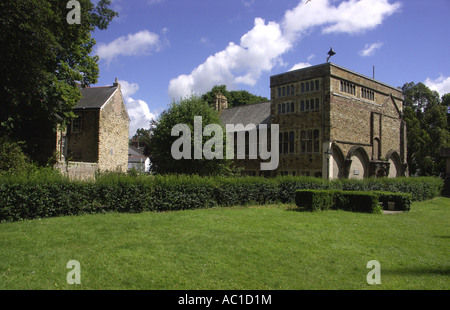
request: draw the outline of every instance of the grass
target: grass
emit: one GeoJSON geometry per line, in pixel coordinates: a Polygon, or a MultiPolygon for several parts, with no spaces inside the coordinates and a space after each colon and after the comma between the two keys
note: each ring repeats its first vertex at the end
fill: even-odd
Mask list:
{"type": "Polygon", "coordinates": [[[0,224],[0,289],[82,289],[86,290],[109,289],[137,289],[172,290],[182,289],[237,290],[360,289],[405,289],[446,290],[450,287],[449,198],[437,198],[429,201],[413,203],[410,212],[392,215],[363,214],[340,211],[298,212],[293,205],[282,205],[224,208],[158,213],[85,215],[0,224]],[[66,263],[75,259],[81,263],[81,285],[68,285],[66,263]],[[369,270],[365,267],[371,259],[381,263],[381,285],[369,285],[365,279],[369,270]]]}

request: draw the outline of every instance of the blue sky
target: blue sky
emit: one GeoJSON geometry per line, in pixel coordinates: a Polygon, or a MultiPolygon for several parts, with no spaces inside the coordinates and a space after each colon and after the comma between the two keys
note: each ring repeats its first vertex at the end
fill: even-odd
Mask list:
{"type": "Polygon", "coordinates": [[[450,19],[450,0],[273,0],[112,0],[112,8],[120,14],[105,31],[95,31],[93,35],[97,43],[93,53],[100,56],[100,80],[95,86],[111,85],[117,76],[121,84],[130,118],[130,135],[134,135],[136,128],[148,128],[150,119],[158,116],[173,101],[192,93],[203,94],[215,85],[225,84],[229,90],[246,90],[254,94],[270,98],[270,76],[294,69],[326,62],[327,53],[332,45],[336,53],[329,61],[371,77],[374,65],[376,79],[394,86],[401,86],[407,82],[423,82],[442,95],[450,91],[449,39],[450,19]]]}

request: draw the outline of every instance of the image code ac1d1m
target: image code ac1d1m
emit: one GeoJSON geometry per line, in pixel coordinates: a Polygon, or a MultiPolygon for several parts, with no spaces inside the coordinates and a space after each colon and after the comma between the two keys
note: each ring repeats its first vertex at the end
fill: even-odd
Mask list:
{"type": "Polygon", "coordinates": [[[202,305],[208,308],[213,304],[228,305],[271,305],[272,301],[271,295],[225,295],[221,298],[206,297],[196,296],[190,296],[187,294],[184,296],[179,297],[178,304],[181,305],[202,305]]]}

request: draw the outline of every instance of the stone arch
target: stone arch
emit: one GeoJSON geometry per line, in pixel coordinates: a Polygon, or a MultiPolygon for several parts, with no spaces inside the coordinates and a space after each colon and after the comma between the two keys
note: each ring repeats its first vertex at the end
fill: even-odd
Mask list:
{"type": "Polygon", "coordinates": [[[369,158],[366,152],[363,148],[358,146],[353,146],[349,151],[347,157],[350,161],[349,174],[349,179],[361,179],[369,177],[369,158]]]}
{"type": "Polygon", "coordinates": [[[331,148],[332,154],[332,165],[331,174],[330,178],[333,179],[339,178],[340,179],[346,176],[344,172],[345,168],[345,164],[344,155],[341,149],[337,145],[333,143],[331,148]]]}
{"type": "Polygon", "coordinates": [[[397,177],[401,175],[401,162],[400,157],[396,151],[391,150],[387,153],[386,158],[388,160],[389,164],[389,172],[388,176],[389,178],[393,178],[397,177]]]}

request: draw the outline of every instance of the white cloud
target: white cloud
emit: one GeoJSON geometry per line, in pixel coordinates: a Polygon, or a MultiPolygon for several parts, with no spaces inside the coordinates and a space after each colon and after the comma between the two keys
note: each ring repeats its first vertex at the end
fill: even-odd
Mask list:
{"type": "Polygon", "coordinates": [[[382,47],[384,43],[378,42],[379,43],[365,44],[365,45],[364,49],[359,52],[359,55],[363,57],[372,56],[374,55],[376,50],[382,47]]]}
{"type": "Polygon", "coordinates": [[[330,0],[313,0],[306,4],[302,1],[293,9],[286,12],[282,23],[285,31],[286,35],[292,38],[305,35],[310,31],[312,27],[321,26],[323,33],[349,33],[351,34],[363,32],[374,28],[381,24],[383,19],[391,15],[399,10],[401,6],[398,2],[392,4],[387,0],[350,0],[341,2],[338,6],[331,5],[330,0]]]}
{"type": "Polygon", "coordinates": [[[140,55],[145,54],[152,50],[159,50],[161,46],[161,42],[158,35],[147,30],[143,30],[133,34],[129,34],[126,36],[122,36],[107,44],[103,43],[99,43],[95,53],[102,59],[106,60],[108,63],[118,56],[129,56],[140,55]]]}
{"type": "Polygon", "coordinates": [[[441,75],[439,78],[432,80],[429,78],[426,79],[424,83],[427,86],[432,90],[436,91],[442,96],[448,93],[450,93],[450,77],[445,77],[441,75]]]}
{"type": "Polygon", "coordinates": [[[205,62],[194,69],[190,75],[182,75],[170,81],[169,88],[169,93],[170,97],[176,99],[188,95],[192,92],[203,93],[209,90],[215,85],[220,84],[224,84],[231,88],[238,84],[255,85],[262,72],[271,70],[281,55],[291,48],[290,42],[283,37],[279,24],[272,22],[266,23],[262,18],[255,18],[254,28],[241,37],[240,44],[238,45],[232,42],[223,50],[215,54],[208,57],[205,62]]]}
{"type": "MultiPolygon", "coordinates": [[[[189,74],[181,75],[171,80],[169,84],[169,97],[176,99],[186,96],[192,93],[203,93],[209,90],[215,85],[223,84],[230,88],[234,88],[238,84],[243,84],[251,86],[255,85],[263,72],[268,72],[276,65],[284,64],[281,56],[292,48],[294,43],[302,37],[309,34],[316,27],[322,27],[322,33],[338,33],[342,32],[353,34],[372,29],[381,24],[384,19],[399,10],[401,5],[397,2],[392,4],[387,0],[349,0],[341,2],[338,6],[333,5],[334,0],[312,0],[307,3],[303,0],[293,10],[287,10],[281,23],[271,22],[266,23],[262,18],[256,18],[253,29],[242,36],[239,44],[231,43],[223,50],[209,57],[189,74]]],[[[292,68],[299,67],[308,63],[300,63],[292,68]]]]}
{"type": "Polygon", "coordinates": [[[138,99],[133,99],[131,96],[135,94],[139,89],[139,85],[135,83],[130,83],[126,81],[120,80],[121,88],[127,110],[130,118],[130,122],[129,137],[131,138],[135,134],[137,129],[142,128],[148,129],[150,126],[150,122],[152,119],[156,119],[157,115],[151,112],[148,105],[145,101],[138,99]]]}
{"type": "Polygon", "coordinates": [[[292,71],[304,68],[311,66],[311,64],[307,62],[305,63],[306,62],[301,62],[296,64],[288,71],[292,71]]]}

